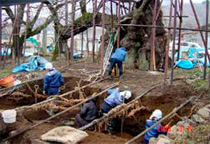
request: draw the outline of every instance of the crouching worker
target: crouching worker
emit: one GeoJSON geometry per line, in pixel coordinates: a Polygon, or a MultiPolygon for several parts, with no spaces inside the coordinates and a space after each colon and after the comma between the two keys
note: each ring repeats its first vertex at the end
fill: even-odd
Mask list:
{"type": "Polygon", "coordinates": [[[130,91],[123,91],[121,92],[117,89],[111,89],[107,91],[107,92],[109,96],[106,98],[105,99],[101,107],[101,109],[103,113],[107,113],[113,108],[117,106],[122,104],[123,103],[127,100],[130,99],[131,95],[132,95],[130,91]]]}
{"type": "Polygon", "coordinates": [[[90,100],[84,104],[79,114],[76,115],[76,123],[77,127],[81,127],[86,125],[91,122],[95,119],[97,118],[98,114],[98,110],[96,105],[95,100],[90,100]]]}
{"type": "MultiPolygon", "coordinates": [[[[149,140],[153,137],[157,138],[159,134],[167,134],[167,130],[163,129],[163,125],[161,124],[157,124],[154,128],[145,133],[144,138],[144,144],[149,144],[149,140]]],[[[160,120],[162,117],[162,113],[161,111],[157,109],[158,110],[155,110],[152,114],[149,119],[146,120],[146,125],[145,127],[146,129],[150,127],[160,120]]]]}
{"type": "Polygon", "coordinates": [[[43,94],[45,95],[47,91],[47,94],[48,96],[55,95],[59,94],[59,88],[60,86],[64,86],[64,80],[60,72],[61,71],[59,71],[54,68],[53,67],[51,63],[48,63],[45,65],[45,69],[49,69],[49,72],[45,75],[44,79],[43,94]]]}
{"type": "Polygon", "coordinates": [[[120,75],[119,77],[121,78],[123,74],[123,61],[125,61],[125,58],[127,54],[125,47],[119,47],[121,48],[117,48],[113,54],[111,56],[110,63],[110,67],[108,72],[108,76],[112,77],[111,76],[112,70],[117,63],[118,68],[120,71],[120,75]]]}
{"type": "MultiPolygon", "coordinates": [[[[108,91],[108,95],[109,95],[104,101],[101,107],[101,113],[107,113],[112,109],[119,105],[120,105],[129,99],[130,99],[131,95],[132,95],[130,91],[123,91],[121,92],[117,89],[111,89],[109,90],[108,91]]],[[[113,134],[117,132],[120,128],[120,123],[118,119],[114,118],[110,120],[106,123],[106,130],[109,134],[113,134]]]]}

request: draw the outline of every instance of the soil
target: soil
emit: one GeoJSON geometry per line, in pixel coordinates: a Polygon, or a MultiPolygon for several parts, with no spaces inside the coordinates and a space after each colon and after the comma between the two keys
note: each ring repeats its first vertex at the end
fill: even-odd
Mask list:
{"type": "MultiPolygon", "coordinates": [[[[89,137],[82,143],[100,143],[108,143],[124,143],[139,133],[144,130],[145,121],[151,114],[153,110],[158,109],[162,110],[164,115],[166,115],[172,111],[176,107],[188,99],[192,96],[198,96],[201,92],[197,91],[190,85],[183,81],[175,81],[173,85],[160,86],[153,90],[148,94],[143,97],[139,100],[139,106],[144,106],[147,108],[137,112],[133,117],[126,118],[124,122],[123,132],[121,135],[120,131],[113,136],[108,135],[108,134],[91,131],[88,131],[89,137]]],[[[156,72],[129,70],[126,69],[125,73],[122,79],[117,78],[117,75],[114,79],[104,80],[104,81],[94,85],[93,87],[89,87],[84,90],[84,95],[89,96],[96,91],[100,92],[103,89],[107,86],[115,82],[119,82],[121,84],[119,86],[120,90],[131,90],[133,95],[132,99],[140,95],[144,92],[148,90],[153,86],[161,82],[163,78],[163,73],[156,72]]],[[[78,86],[78,82],[82,79],[87,78],[91,74],[99,70],[99,65],[91,63],[83,62],[75,64],[67,65],[67,63],[63,63],[61,67],[58,61],[54,63],[55,68],[61,70],[62,74],[66,77],[65,81],[67,84],[65,90],[60,92],[63,93],[70,91],[74,89],[78,86]]],[[[43,124],[15,138],[12,143],[22,143],[29,144],[32,139],[39,139],[41,135],[55,127],[60,123],[68,121],[74,118],[79,109],[69,112],[53,120],[43,124]]],[[[29,112],[23,114],[25,123],[18,122],[18,125],[23,128],[33,125],[41,120],[43,120],[49,117],[46,111],[42,110],[37,111],[29,112]]],[[[2,110],[14,108],[18,106],[26,105],[30,105],[34,103],[34,98],[27,98],[17,101],[12,100],[4,97],[0,99],[0,109],[2,110]]],[[[191,112],[192,104],[190,104],[181,110],[177,113],[181,116],[188,116],[191,112]]],[[[32,82],[30,85],[33,90],[35,83],[39,85],[38,93],[42,95],[42,80],[36,82],[32,82]]],[[[164,123],[170,123],[171,125],[179,121],[180,119],[176,117],[172,117],[171,119],[165,121],[164,123]]],[[[25,86],[17,90],[27,94],[32,94],[25,86]]],[[[98,101],[98,108],[102,102],[104,97],[106,97],[105,93],[98,101]]],[[[45,71],[36,72],[36,75],[43,77],[45,71]]],[[[90,83],[86,81],[82,82],[80,86],[90,83]]],[[[75,93],[73,96],[77,99],[79,94],[75,93]]],[[[136,142],[141,144],[142,138],[136,142]]],[[[25,75],[25,73],[19,73],[19,78],[21,75],[25,75]]],[[[204,103],[205,102],[210,99],[205,97],[204,103]]],[[[118,118],[120,122],[122,118],[118,118]]],[[[38,99],[41,101],[45,99],[38,99]]]]}

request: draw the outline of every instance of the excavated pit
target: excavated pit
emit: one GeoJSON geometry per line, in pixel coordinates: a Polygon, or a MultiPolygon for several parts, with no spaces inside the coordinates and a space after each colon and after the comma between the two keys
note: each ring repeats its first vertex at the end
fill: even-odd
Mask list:
{"type": "MultiPolygon", "coordinates": [[[[171,112],[175,107],[177,107],[192,96],[196,95],[196,93],[191,86],[181,82],[172,85],[166,86],[161,86],[155,89],[151,92],[143,97],[138,101],[139,106],[143,106],[146,108],[136,112],[133,116],[125,118],[123,128],[123,132],[121,133],[121,117],[116,117],[118,121],[119,126],[115,134],[116,136],[129,139],[136,135],[145,130],[145,122],[150,116],[152,112],[156,109],[162,110],[164,116],[171,112]]],[[[25,126],[33,125],[35,121],[43,120],[49,117],[48,113],[44,110],[37,111],[29,112],[24,112],[25,126]]],[[[79,106],[78,108],[70,111],[48,122],[51,126],[62,125],[66,123],[64,122],[70,121],[74,119],[76,114],[80,111],[79,106]]],[[[187,116],[191,113],[191,109],[192,105],[190,104],[182,108],[178,113],[181,116],[187,116]]],[[[168,124],[172,125],[176,123],[181,120],[176,116],[171,118],[164,121],[164,124],[168,124]]],[[[94,87],[89,87],[85,89],[85,95],[90,95],[97,91],[101,91],[101,89],[93,88],[94,87]]],[[[77,86],[76,82],[80,79],[75,79],[75,81],[70,84],[67,88],[69,90],[64,90],[64,92],[75,89],[73,88],[77,86]]],[[[96,100],[98,108],[99,108],[107,94],[103,94],[100,98],[96,100]]],[[[143,137],[136,142],[138,143],[143,141],[143,137]]],[[[79,93],[73,95],[78,98],[79,93]]],[[[135,94],[134,93],[134,97],[139,95],[135,94]]],[[[69,80],[73,81],[71,78],[69,80]]],[[[84,85],[88,83],[85,82],[84,85]]],[[[33,101],[30,102],[33,103],[33,101]]],[[[104,132],[104,130],[101,131],[104,132]]]]}
{"type": "MultiPolygon", "coordinates": [[[[36,80],[38,81],[33,81],[23,85],[15,90],[12,95],[5,97],[1,97],[0,100],[0,109],[10,109],[19,106],[31,105],[35,103],[35,96],[36,88],[34,87],[38,86],[37,95],[44,95],[42,94],[43,88],[43,80],[36,80]]],[[[60,94],[64,94],[65,93],[73,90],[77,87],[81,87],[90,83],[86,81],[82,81],[80,78],[72,77],[66,77],[65,79],[64,77],[65,85],[65,89],[61,90],[60,93],[60,94]]],[[[97,91],[97,88],[85,87],[87,88],[84,88],[83,92],[85,96],[88,96],[92,94],[96,91],[97,91]]],[[[40,102],[46,99],[47,97],[48,96],[42,97],[37,96],[37,102],[40,102]]],[[[77,98],[79,97],[79,92],[77,91],[78,92],[74,92],[71,96],[76,99],[77,98]]],[[[68,96],[67,97],[68,99],[68,96]]]]}
{"type": "MultiPolygon", "coordinates": [[[[35,104],[35,98],[34,94],[35,90],[35,86],[39,86],[37,93],[38,94],[42,95],[43,80],[39,80],[37,81],[30,82],[27,84],[25,84],[19,88],[15,90],[15,91],[12,95],[5,97],[1,97],[0,100],[0,110],[14,109],[15,108],[23,106],[29,106],[33,104],[35,104]]],[[[74,90],[90,83],[91,82],[84,81],[79,78],[73,77],[66,77],[65,79],[64,77],[65,85],[65,89],[61,90],[60,93],[61,94],[74,90]]],[[[46,110],[42,109],[36,109],[36,107],[33,109],[28,111],[24,110],[22,114],[23,114],[26,119],[31,122],[39,120],[43,120],[49,117],[49,115],[46,110]]],[[[100,92],[102,90],[95,87],[88,87],[90,86],[83,88],[80,92],[78,91],[74,92],[71,94],[64,97],[64,98],[69,99],[80,99],[81,95],[81,91],[84,98],[91,96],[91,95],[96,92],[100,92]]],[[[71,119],[69,118],[74,118],[76,114],[80,111],[79,107],[73,110],[66,113],[61,116],[54,119],[51,121],[55,124],[61,121],[67,121],[71,119]]],[[[105,95],[97,99],[98,103],[97,102],[98,108],[101,102],[102,102],[105,95]]],[[[45,100],[46,100],[47,97],[38,97],[37,102],[41,102],[45,100]]]]}
{"type": "MultiPolygon", "coordinates": [[[[135,136],[139,134],[141,132],[145,130],[145,122],[150,116],[155,109],[160,109],[163,113],[163,117],[170,113],[176,107],[177,107],[183,103],[191,97],[197,95],[192,86],[188,85],[187,84],[182,82],[178,82],[173,85],[161,86],[157,88],[147,95],[143,97],[139,100],[140,105],[144,106],[148,109],[143,109],[137,113],[132,117],[130,117],[125,120],[123,132],[131,134],[129,135],[135,136]]],[[[189,116],[191,113],[192,104],[189,103],[189,104],[184,107],[177,112],[178,115],[183,116],[189,116]]],[[[163,124],[168,124],[172,126],[182,119],[178,118],[180,117],[174,116],[164,121],[163,124]]],[[[142,136],[137,142],[136,140],[137,143],[142,142],[143,138],[142,136]]]]}

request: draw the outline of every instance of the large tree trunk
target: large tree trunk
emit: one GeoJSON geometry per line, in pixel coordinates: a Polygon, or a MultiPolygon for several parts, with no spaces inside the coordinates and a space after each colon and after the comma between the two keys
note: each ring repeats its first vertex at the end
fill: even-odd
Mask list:
{"type": "MultiPolygon", "coordinates": [[[[126,47],[128,50],[133,49],[133,59],[134,67],[141,67],[142,65],[142,58],[145,64],[145,56],[148,63],[150,63],[150,57],[151,37],[151,28],[146,27],[142,27],[128,26],[130,27],[123,26],[121,30],[124,35],[121,39],[121,45],[126,47]]],[[[125,20],[120,23],[122,23],[136,25],[152,25],[152,8],[154,5],[154,1],[152,0],[144,0],[146,1],[141,1],[136,4],[136,9],[131,13],[124,17],[125,20]]],[[[165,53],[166,39],[165,30],[162,28],[156,28],[155,52],[156,58],[156,64],[157,68],[161,68],[163,64],[164,55],[165,53]]],[[[162,12],[160,12],[160,14],[157,20],[156,25],[163,26],[162,19],[162,12]]],[[[158,0],[158,10],[160,6],[160,3],[158,0]]],[[[148,65],[144,68],[148,70],[148,65]]]]}
{"type": "MultiPolygon", "coordinates": [[[[143,61],[148,61],[144,63],[149,63],[150,61],[150,47],[151,40],[150,42],[151,34],[151,28],[147,27],[124,26],[123,26],[121,26],[120,33],[120,42],[121,46],[125,46],[127,50],[132,51],[133,53],[133,62],[137,68],[142,63],[139,59],[143,57],[143,61]]],[[[153,13],[152,9],[154,6],[154,0],[140,0],[142,1],[136,3],[136,8],[130,13],[125,16],[121,18],[121,24],[145,25],[152,25],[152,21],[153,13]]],[[[166,38],[165,31],[163,28],[156,28],[155,52],[156,66],[157,68],[161,68],[165,55],[166,38]]],[[[74,35],[81,33],[88,29],[88,28],[93,26],[92,24],[92,20],[93,14],[91,13],[87,13],[84,8],[82,17],[79,18],[75,20],[75,26],[74,35]]],[[[71,26],[63,26],[59,24],[59,26],[55,27],[60,33],[60,43],[65,40],[69,39],[71,36],[71,29],[70,31],[71,26]]],[[[161,26],[163,26],[162,19],[162,13],[161,11],[156,21],[156,25],[161,26]]],[[[106,25],[107,34],[105,38],[107,40],[104,42],[108,44],[109,37],[108,33],[110,33],[110,25],[106,25]]],[[[96,17],[96,24],[101,24],[101,13],[98,13],[96,17]]],[[[111,17],[110,15],[106,15],[105,20],[107,22],[109,22],[111,17]]],[[[158,4],[157,9],[159,9],[160,5],[160,1],[158,0],[158,4]]],[[[116,23],[116,19],[114,16],[114,20],[116,23]]],[[[54,22],[58,23],[58,20],[54,21],[54,22]]],[[[52,13],[55,12],[53,9],[52,13]]]]}

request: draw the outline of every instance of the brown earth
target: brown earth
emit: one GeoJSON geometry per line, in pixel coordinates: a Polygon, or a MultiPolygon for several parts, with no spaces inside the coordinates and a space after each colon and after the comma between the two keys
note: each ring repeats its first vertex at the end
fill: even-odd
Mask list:
{"type": "MultiPolygon", "coordinates": [[[[139,133],[144,130],[145,121],[151,114],[153,110],[158,109],[162,110],[164,115],[166,115],[172,111],[176,107],[188,99],[192,96],[197,96],[201,93],[195,90],[192,86],[182,81],[175,81],[173,85],[160,86],[153,90],[148,94],[139,100],[139,105],[144,106],[147,108],[138,112],[132,117],[125,119],[124,127],[122,135],[119,131],[115,136],[111,136],[107,134],[95,132],[88,132],[90,136],[83,143],[124,143],[131,138],[139,133]]],[[[106,80],[101,83],[94,85],[94,88],[88,88],[85,92],[86,95],[90,95],[95,91],[100,90],[114,82],[120,82],[119,86],[120,90],[131,90],[135,98],[158,83],[162,82],[163,77],[163,73],[143,71],[129,70],[126,69],[124,76],[122,79],[115,78],[111,80],[106,80]]],[[[78,82],[80,78],[83,79],[88,77],[90,73],[94,72],[99,69],[99,65],[91,63],[79,63],[67,66],[67,63],[59,64],[59,62],[55,62],[54,65],[57,69],[61,69],[62,74],[67,77],[71,77],[65,82],[70,83],[62,93],[73,90],[77,86],[76,81],[78,82]]],[[[14,139],[14,143],[30,143],[30,139],[38,139],[42,134],[55,127],[56,127],[56,123],[66,121],[74,117],[76,113],[76,110],[73,114],[67,113],[61,117],[47,123],[41,125],[33,129],[14,139]]],[[[39,112],[29,113],[25,115],[26,121],[28,123],[24,126],[21,124],[24,128],[26,126],[32,125],[39,121],[49,117],[45,111],[41,111],[39,112]],[[32,121],[33,123],[29,122],[32,121]]],[[[0,102],[4,101],[4,104],[0,103],[0,109],[14,108],[14,104],[8,102],[8,99],[2,98],[0,102]]],[[[177,113],[181,116],[188,116],[191,112],[192,104],[190,104],[177,113]]],[[[180,120],[181,119],[174,117],[164,122],[172,124],[180,120]]],[[[45,74],[44,70],[39,72],[35,72],[35,75],[41,77],[45,74]]],[[[39,93],[41,94],[42,81],[35,83],[40,85],[39,93]]],[[[33,99],[31,102],[23,100],[27,103],[24,104],[30,104],[35,101],[33,99]]],[[[26,74],[25,72],[23,73],[18,73],[19,77],[26,74]]],[[[205,96],[204,102],[210,99],[205,96]]],[[[24,88],[21,91],[25,93],[24,88]]],[[[141,142],[142,138],[141,139],[137,142],[141,142]]],[[[84,85],[89,82],[81,84],[84,85]]],[[[117,119],[121,120],[120,118],[117,119]]]]}

